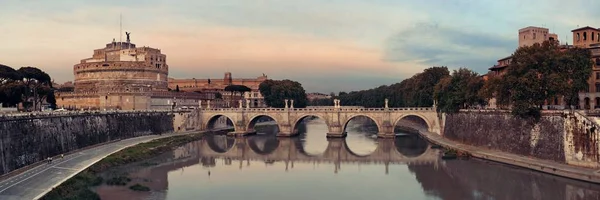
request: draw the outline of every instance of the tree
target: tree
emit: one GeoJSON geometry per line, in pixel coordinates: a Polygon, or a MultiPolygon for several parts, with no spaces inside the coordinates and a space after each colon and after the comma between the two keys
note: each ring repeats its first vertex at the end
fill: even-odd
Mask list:
{"type": "Polygon", "coordinates": [[[506,72],[503,76],[496,80],[489,81],[484,88],[484,93],[488,98],[495,97],[499,105],[512,107],[512,113],[518,116],[539,118],[542,107],[548,100],[554,99],[560,96],[564,97],[568,104],[575,104],[578,93],[587,89],[587,82],[590,76],[592,68],[591,55],[588,49],[574,48],[562,51],[556,42],[551,42],[547,41],[541,44],[537,43],[531,46],[522,47],[516,50],[506,72]]]}
{"type": "Polygon", "coordinates": [[[443,78],[449,76],[449,72],[447,67],[431,67],[420,73],[416,74],[410,78],[400,81],[402,82],[389,85],[384,85],[369,90],[355,91],[348,93],[344,92],[340,92],[338,97],[343,105],[371,107],[384,107],[386,97],[389,101],[389,107],[428,107],[433,105],[434,86],[443,78]]]}
{"type": "Polygon", "coordinates": [[[233,108],[234,106],[232,105],[235,105],[233,101],[234,100],[233,96],[234,97],[236,93],[240,93],[240,97],[241,96],[246,92],[250,92],[251,90],[250,88],[244,85],[229,85],[225,87],[224,90],[229,92],[231,93],[231,97],[230,102],[231,100],[230,106],[231,104],[233,108]]]}
{"type": "Polygon", "coordinates": [[[437,102],[437,106],[438,110],[447,113],[453,113],[465,108],[478,105],[484,105],[485,101],[479,94],[479,92],[483,86],[483,80],[477,73],[465,68],[461,68],[458,70],[454,70],[451,76],[443,78],[435,87],[434,97],[437,102]]]}
{"type": "Polygon", "coordinates": [[[24,91],[23,85],[21,84],[22,80],[22,75],[16,70],[8,66],[0,64],[0,103],[6,106],[15,106],[22,101],[22,95],[24,91]]]}
{"type": "MultiPolygon", "coordinates": [[[[271,107],[281,108],[285,107],[285,99],[294,100],[294,108],[301,108],[306,107],[307,103],[307,98],[305,90],[299,82],[288,80],[266,80],[259,85],[259,89],[261,93],[264,98],[267,105],[271,107]]],[[[288,102],[288,106],[290,106],[291,102],[292,101],[288,102]]]]}
{"type": "Polygon", "coordinates": [[[560,92],[564,95],[564,98],[568,106],[574,105],[578,105],[580,103],[577,101],[579,92],[588,90],[588,79],[592,72],[593,61],[591,59],[591,53],[588,49],[578,48],[571,48],[564,52],[560,58],[559,56],[559,64],[565,68],[560,70],[564,72],[559,74],[564,82],[560,82],[562,87],[560,92]]]}
{"type": "MultiPolygon", "coordinates": [[[[36,103],[33,105],[41,105],[41,100],[45,99],[48,94],[48,90],[52,88],[52,84],[51,79],[49,75],[43,71],[37,68],[27,66],[29,67],[21,67],[16,71],[23,77],[22,82],[25,88],[23,94],[25,104],[23,105],[28,109],[31,103],[36,103]]],[[[39,109],[37,106],[32,109],[36,110],[39,109]]]]}
{"type": "Polygon", "coordinates": [[[11,81],[19,81],[22,79],[22,75],[16,70],[8,66],[0,64],[0,84],[4,84],[11,81]]]}

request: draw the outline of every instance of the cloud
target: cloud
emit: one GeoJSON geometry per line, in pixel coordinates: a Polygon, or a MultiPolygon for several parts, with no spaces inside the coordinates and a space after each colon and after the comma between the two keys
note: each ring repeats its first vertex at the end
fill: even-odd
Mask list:
{"type": "Polygon", "coordinates": [[[401,31],[393,35],[386,40],[385,47],[385,60],[397,62],[400,61],[413,61],[417,60],[424,64],[432,66],[467,67],[478,70],[481,73],[494,64],[497,59],[508,55],[517,47],[517,42],[511,39],[488,33],[463,30],[452,27],[444,26],[433,23],[418,23],[413,28],[401,31]]]}

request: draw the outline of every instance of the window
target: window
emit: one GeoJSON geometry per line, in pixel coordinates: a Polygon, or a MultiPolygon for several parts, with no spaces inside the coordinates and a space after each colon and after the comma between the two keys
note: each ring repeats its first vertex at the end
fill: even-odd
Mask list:
{"type": "Polygon", "coordinates": [[[595,92],[600,92],[600,83],[595,83],[595,92]]]}
{"type": "Polygon", "coordinates": [[[577,33],[576,36],[576,40],[579,41],[580,41],[580,33],[577,33]]]}
{"type": "Polygon", "coordinates": [[[583,35],[583,40],[586,41],[587,39],[587,32],[584,32],[583,35]]]}
{"type": "Polygon", "coordinates": [[[597,67],[600,66],[600,58],[596,58],[595,63],[596,61],[596,65],[597,67]]]}
{"type": "Polygon", "coordinates": [[[597,41],[600,42],[600,33],[597,33],[597,41]]]}
{"type": "Polygon", "coordinates": [[[600,79],[600,72],[596,72],[596,79],[600,79]]]}
{"type": "Polygon", "coordinates": [[[592,32],[591,36],[591,40],[594,41],[594,37],[595,33],[592,32]]]}

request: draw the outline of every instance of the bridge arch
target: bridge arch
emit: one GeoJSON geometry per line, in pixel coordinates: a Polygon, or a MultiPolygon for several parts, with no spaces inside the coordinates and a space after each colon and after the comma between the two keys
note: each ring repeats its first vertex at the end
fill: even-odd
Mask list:
{"type": "Polygon", "coordinates": [[[237,127],[235,122],[232,117],[228,116],[224,114],[215,114],[210,116],[204,125],[205,128],[209,130],[213,129],[215,124],[221,117],[225,117],[228,122],[231,122],[233,125],[234,131],[238,130],[238,127],[237,127]]]}
{"type": "Polygon", "coordinates": [[[330,129],[330,125],[328,121],[324,116],[317,114],[302,114],[304,115],[300,115],[300,117],[296,118],[292,123],[292,131],[297,131],[298,126],[300,122],[301,122],[308,117],[316,117],[324,121],[327,126],[328,129],[330,129]]]}
{"type": "Polygon", "coordinates": [[[402,155],[408,158],[416,158],[424,154],[428,151],[430,147],[429,143],[418,135],[414,134],[411,134],[411,135],[399,137],[394,138],[394,146],[396,151],[402,155]]]}
{"type": "Polygon", "coordinates": [[[269,155],[276,151],[279,147],[280,145],[279,139],[276,137],[250,137],[252,138],[248,138],[248,142],[247,143],[250,149],[255,153],[261,155],[269,155]]]}
{"type": "Polygon", "coordinates": [[[217,153],[225,153],[232,149],[233,148],[235,144],[235,140],[234,138],[223,135],[208,134],[205,136],[205,140],[211,150],[217,153]]]}
{"type": "Polygon", "coordinates": [[[408,128],[414,128],[418,130],[420,129],[424,129],[427,131],[431,130],[432,126],[433,127],[429,119],[418,113],[412,113],[410,114],[402,115],[395,120],[393,124],[392,124],[394,128],[400,124],[397,124],[403,120],[403,119],[407,120],[412,121],[410,125],[421,125],[421,127],[412,127],[408,125],[407,124],[408,128]]]}
{"type": "Polygon", "coordinates": [[[352,115],[348,117],[344,121],[344,122],[341,127],[343,132],[346,132],[346,129],[349,122],[353,119],[357,117],[366,117],[373,121],[376,124],[378,132],[382,131],[382,128],[379,121],[375,118],[367,114],[355,114],[357,115],[352,115]]]}
{"type": "Polygon", "coordinates": [[[280,124],[277,117],[267,114],[258,114],[250,117],[246,125],[245,126],[247,131],[250,132],[254,131],[254,127],[258,121],[261,117],[267,117],[272,119],[276,124],[279,132],[281,130],[280,124]]]}

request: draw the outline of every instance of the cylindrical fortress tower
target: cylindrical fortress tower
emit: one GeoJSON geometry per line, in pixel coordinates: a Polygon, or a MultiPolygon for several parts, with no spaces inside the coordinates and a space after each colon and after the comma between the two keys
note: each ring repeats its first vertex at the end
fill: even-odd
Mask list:
{"type": "Polygon", "coordinates": [[[114,42],[107,44],[105,48],[94,50],[93,58],[84,59],[78,64],[74,65],[74,81],[76,93],[132,93],[156,91],[168,91],[168,66],[166,63],[166,55],[161,54],[160,50],[148,47],[142,47],[136,48],[135,44],[124,42],[114,42]]]}

